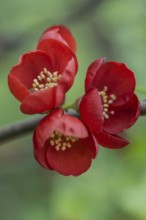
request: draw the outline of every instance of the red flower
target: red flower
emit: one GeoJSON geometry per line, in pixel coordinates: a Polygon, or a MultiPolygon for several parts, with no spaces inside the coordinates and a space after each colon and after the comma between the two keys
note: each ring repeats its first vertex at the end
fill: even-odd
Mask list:
{"type": "Polygon", "coordinates": [[[85,82],[85,89],[86,93],[82,99],[80,106],[80,112],[82,120],[89,126],[97,138],[100,144],[106,147],[113,148],[119,148],[127,145],[129,143],[127,141],[117,136],[117,134],[132,126],[138,117],[140,113],[140,107],[138,99],[134,93],[135,85],[135,78],[133,73],[126,65],[122,63],[112,62],[108,62],[104,63],[104,57],[95,61],[89,66],[85,82]]]}
{"type": "Polygon", "coordinates": [[[53,39],[57,40],[61,42],[67,46],[71,49],[72,49],[72,50],[75,54],[77,49],[76,44],[76,42],[72,34],[69,29],[62,25],[55,25],[57,26],[53,26],[45,30],[41,36],[40,39],[39,44],[42,40],[49,39],[53,39]]]}
{"type": "Polygon", "coordinates": [[[96,156],[98,149],[98,145],[95,139],[92,134],[81,120],[72,116],[67,115],[63,113],[62,109],[58,109],[48,115],[42,120],[39,123],[35,130],[33,138],[34,146],[34,154],[37,161],[45,168],[54,170],[61,174],[66,175],[72,175],[77,176],[84,172],[90,167],[92,159],[96,156]]]}
{"type": "Polygon", "coordinates": [[[62,103],[65,97],[65,93],[69,90],[73,83],[77,70],[78,66],[76,57],[72,50],[64,44],[57,40],[51,39],[46,39],[40,41],[37,48],[39,50],[32,51],[25,54],[21,57],[18,64],[12,68],[8,77],[8,84],[10,89],[12,93],[21,103],[21,110],[23,113],[30,114],[41,113],[57,107],[62,103]]]}

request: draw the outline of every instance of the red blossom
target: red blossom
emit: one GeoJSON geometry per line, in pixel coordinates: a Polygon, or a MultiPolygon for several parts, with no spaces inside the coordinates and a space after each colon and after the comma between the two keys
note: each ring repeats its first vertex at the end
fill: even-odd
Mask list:
{"type": "Polygon", "coordinates": [[[129,143],[127,141],[117,136],[118,133],[120,133],[134,124],[138,117],[140,113],[140,105],[138,99],[134,93],[135,85],[135,78],[133,73],[124,63],[112,62],[108,62],[104,63],[104,57],[93,62],[88,68],[85,83],[85,89],[86,93],[83,97],[80,104],[80,112],[82,120],[88,125],[94,134],[97,138],[99,143],[105,147],[114,148],[119,148],[127,145],[129,143]]]}
{"type": "Polygon", "coordinates": [[[21,57],[20,57],[18,65],[17,65],[12,68],[8,77],[8,83],[10,90],[15,97],[21,102],[21,110],[23,113],[30,114],[40,113],[48,111],[61,105],[65,97],[65,93],[69,90],[72,85],[74,81],[75,76],[77,72],[78,66],[76,57],[72,50],[64,44],[56,40],[52,39],[48,39],[46,40],[42,40],[38,46],[37,50],[26,53],[21,57]]]}
{"type": "Polygon", "coordinates": [[[98,145],[93,135],[81,120],[77,118],[63,113],[62,109],[58,109],[48,115],[40,121],[34,132],[33,140],[34,144],[34,154],[37,161],[45,168],[54,170],[61,174],[66,175],[72,175],[76,176],[86,171],[90,166],[93,158],[95,158],[98,151],[98,145]]]}
{"type": "Polygon", "coordinates": [[[73,52],[76,53],[77,48],[75,39],[72,34],[68,28],[62,25],[56,25],[46,29],[43,33],[40,38],[39,43],[43,40],[48,39],[54,39],[59,41],[67,46],[71,49],[72,49],[73,52]]]}

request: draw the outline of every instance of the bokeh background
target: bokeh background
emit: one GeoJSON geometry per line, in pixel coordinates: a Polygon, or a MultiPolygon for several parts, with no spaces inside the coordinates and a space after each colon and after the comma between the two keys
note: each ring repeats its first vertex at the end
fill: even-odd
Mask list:
{"type": "MultiPolygon", "coordinates": [[[[33,156],[31,134],[21,138],[0,146],[0,220],[7,220],[99,220],[146,220],[146,117],[142,116],[138,121],[125,135],[132,142],[129,146],[123,149],[115,151],[100,147],[99,155],[93,163],[89,171],[78,177],[65,177],[50,171],[46,171],[37,164],[33,156]]],[[[7,76],[12,66],[17,63],[20,55],[30,50],[35,49],[37,42],[41,34],[46,28],[55,24],[64,24],[72,31],[77,41],[78,47],[78,51],[79,71],[74,85],[67,95],[67,101],[71,102],[79,95],[83,94],[83,88],[86,71],[89,64],[94,60],[103,56],[110,60],[114,60],[126,63],[135,73],[137,85],[146,89],[146,0],[125,0],[121,1],[113,0],[43,0],[39,1],[33,0],[0,0],[0,125],[2,126],[31,116],[23,115],[19,110],[19,103],[10,93],[7,84],[7,76]]],[[[139,95],[140,99],[146,99],[144,95],[139,95]]]]}

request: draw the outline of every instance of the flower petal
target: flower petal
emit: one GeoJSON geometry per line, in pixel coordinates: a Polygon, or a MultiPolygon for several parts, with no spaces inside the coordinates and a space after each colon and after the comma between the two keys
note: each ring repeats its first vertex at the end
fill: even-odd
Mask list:
{"type": "Polygon", "coordinates": [[[103,126],[103,130],[107,132],[112,134],[116,134],[119,133],[133,125],[136,121],[140,113],[140,104],[136,95],[133,95],[131,99],[130,99],[128,103],[123,106],[121,106],[113,108],[111,109],[115,112],[114,115],[110,115],[110,117],[109,119],[105,119],[104,125],[103,126]]]}
{"type": "Polygon", "coordinates": [[[65,90],[66,92],[70,89],[74,82],[75,77],[75,73],[77,73],[76,64],[75,60],[73,57],[68,63],[65,69],[62,74],[62,78],[60,79],[59,84],[64,88],[64,92],[65,90]]]}
{"type": "Polygon", "coordinates": [[[23,113],[27,114],[31,114],[42,113],[53,109],[61,105],[63,102],[65,98],[65,93],[63,89],[59,84],[58,86],[54,86],[54,87],[38,91],[38,92],[31,93],[22,100],[21,106],[20,108],[23,113]]]}
{"type": "MultiPolygon", "coordinates": [[[[65,91],[68,91],[72,85],[74,81],[74,78],[77,72],[78,68],[78,64],[77,59],[74,53],[66,46],[58,41],[50,39],[45,39],[47,40],[40,41],[38,45],[38,49],[39,49],[46,52],[51,56],[51,60],[53,64],[53,66],[59,66],[59,69],[62,74],[62,77],[60,81],[60,84],[64,87],[65,91]]],[[[56,69],[53,70],[56,71],[56,69]]]]}
{"type": "Polygon", "coordinates": [[[75,117],[68,115],[63,115],[60,120],[59,126],[59,130],[65,135],[71,136],[79,138],[84,138],[88,137],[88,132],[85,126],[82,121],[75,117]]]}
{"type": "Polygon", "coordinates": [[[90,66],[88,68],[85,81],[85,89],[86,93],[91,87],[92,89],[93,83],[93,81],[96,74],[98,70],[103,63],[105,59],[106,58],[101,58],[97,60],[90,64],[90,66]]]}
{"type": "Polygon", "coordinates": [[[81,119],[89,126],[92,131],[92,132],[97,133],[101,130],[103,123],[103,112],[101,100],[100,96],[97,89],[95,87],[94,89],[90,89],[82,98],[81,102],[80,103],[79,110],[80,108],[81,119]]]}
{"type": "Polygon", "coordinates": [[[76,47],[76,43],[75,39],[69,29],[62,25],[55,25],[57,26],[52,26],[52,27],[45,30],[41,36],[40,40],[38,41],[41,41],[47,39],[52,39],[57,40],[66,45],[71,49],[72,49],[72,50],[75,54],[77,49],[76,47]]]}
{"type": "Polygon", "coordinates": [[[35,131],[33,137],[34,141],[33,139],[34,143],[34,154],[35,158],[41,166],[42,166],[47,169],[51,169],[52,171],[52,168],[50,166],[47,161],[46,155],[47,147],[44,147],[40,149],[41,148],[36,147],[37,145],[37,143],[35,143],[35,138],[36,140],[35,135],[35,131]]]}
{"type": "Polygon", "coordinates": [[[48,146],[47,155],[47,160],[51,167],[58,172],[63,175],[70,175],[77,176],[89,169],[92,159],[95,154],[95,147],[97,148],[91,136],[90,137],[83,139],[78,140],[77,142],[73,143],[71,148],[69,148],[64,151],[56,151],[54,147],[52,146],[48,146]]]}
{"type": "Polygon", "coordinates": [[[59,108],[48,115],[41,120],[36,128],[36,132],[37,134],[36,138],[37,146],[40,148],[42,148],[44,144],[51,135],[55,129],[59,129],[64,135],[69,135],[80,138],[87,138],[88,136],[88,132],[85,126],[82,122],[82,121],[75,117],[67,115],[63,115],[63,110],[59,108]]]}
{"type": "Polygon", "coordinates": [[[90,166],[92,159],[96,157],[98,150],[98,144],[95,137],[92,134],[86,127],[81,120],[72,116],[67,115],[63,115],[62,109],[58,109],[48,115],[42,120],[39,123],[35,130],[33,139],[35,156],[37,160],[41,165],[47,169],[53,169],[60,173],[64,175],[72,175],[76,176],[86,171],[90,166]],[[52,146],[49,139],[55,130],[59,130],[64,136],[70,136],[76,138],[76,140],[71,142],[71,147],[64,150],[57,150],[54,145],[52,146]]]}
{"type": "Polygon", "coordinates": [[[102,91],[105,85],[106,86],[108,87],[107,93],[110,94],[116,94],[114,95],[118,98],[114,101],[114,104],[115,106],[122,105],[129,101],[129,100],[133,94],[135,87],[135,78],[133,73],[124,63],[110,62],[105,62],[107,63],[103,63],[98,70],[94,79],[93,84],[99,91],[102,91]]]}
{"type": "Polygon", "coordinates": [[[22,83],[21,82],[15,75],[11,74],[9,74],[8,77],[8,85],[11,92],[19,101],[22,101],[24,98],[25,97],[28,95],[29,95],[29,91],[27,87],[22,83]]]}
{"type": "Polygon", "coordinates": [[[124,147],[130,143],[126,140],[116,135],[112,135],[107,133],[103,131],[99,133],[96,136],[97,139],[99,144],[103,146],[104,147],[114,149],[116,149],[124,147]]]}
{"type": "Polygon", "coordinates": [[[53,66],[61,66],[61,73],[64,70],[68,62],[73,58],[75,59],[75,63],[76,67],[75,69],[77,69],[77,60],[75,55],[67,46],[56,40],[52,39],[46,39],[44,40],[39,42],[37,49],[40,50],[44,51],[49,54],[53,63],[53,66]]]}
{"type": "Polygon", "coordinates": [[[35,149],[39,149],[43,148],[45,143],[54,131],[58,126],[58,124],[63,114],[62,108],[61,110],[60,108],[54,111],[50,114],[49,114],[40,121],[35,129],[34,136],[33,140],[34,140],[35,149]]]}
{"type": "Polygon", "coordinates": [[[58,129],[65,135],[70,135],[79,138],[86,138],[88,137],[88,133],[87,129],[81,120],[75,117],[68,115],[63,114],[63,110],[59,108],[48,115],[41,120],[36,128],[36,132],[37,134],[36,138],[37,146],[39,146],[39,148],[43,147],[44,144],[51,135],[52,134],[54,130],[58,129]]]}
{"type": "Polygon", "coordinates": [[[52,53],[57,53],[50,57],[46,52],[40,51],[34,51],[24,54],[20,59],[20,63],[13,67],[8,77],[8,81],[9,87],[13,95],[20,101],[22,101],[21,109],[23,113],[30,114],[41,113],[57,107],[62,103],[64,99],[65,93],[72,85],[74,81],[74,77],[76,73],[77,69],[77,64],[76,66],[75,59],[71,56],[72,52],[66,47],[64,48],[60,42],[56,42],[59,43],[59,47],[55,48],[52,53]],[[35,92],[31,92],[33,81],[45,67],[51,72],[58,71],[62,76],[56,87],[46,89],[35,92]],[[62,48],[62,57],[57,50],[57,48],[62,48]]]}
{"type": "Polygon", "coordinates": [[[14,96],[20,101],[22,101],[24,97],[28,95],[31,92],[29,91],[32,87],[33,80],[37,77],[37,76],[43,69],[45,66],[48,70],[52,71],[52,63],[50,58],[45,52],[41,51],[32,51],[23,55],[19,60],[19,64],[15,66],[11,69],[10,73],[8,76],[8,84],[11,91],[14,96]]]}

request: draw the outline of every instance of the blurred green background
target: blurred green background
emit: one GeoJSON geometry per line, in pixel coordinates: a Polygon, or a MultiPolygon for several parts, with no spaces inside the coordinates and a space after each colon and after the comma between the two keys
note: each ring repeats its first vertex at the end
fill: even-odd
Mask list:
{"type": "MultiPolygon", "coordinates": [[[[90,170],[78,177],[64,177],[58,174],[43,169],[35,161],[33,156],[31,135],[24,137],[1,146],[0,151],[0,220],[112,220],[146,220],[146,130],[146,117],[141,117],[135,125],[125,133],[126,137],[131,140],[131,144],[124,149],[115,151],[100,147],[99,155],[92,164],[90,170]]],[[[77,54],[79,63],[79,71],[74,85],[67,95],[67,101],[71,103],[78,95],[83,93],[83,88],[86,71],[89,64],[94,60],[103,56],[110,60],[114,60],[126,63],[135,73],[137,85],[146,88],[146,0],[125,0],[121,1],[113,0],[63,0],[59,1],[51,0],[43,0],[39,1],[31,0],[11,0],[0,0],[0,7],[0,101],[1,105],[0,110],[0,122],[1,126],[11,123],[23,118],[30,118],[19,111],[19,103],[10,93],[7,84],[7,76],[12,66],[16,64],[20,55],[30,50],[35,49],[37,42],[41,34],[46,28],[55,24],[64,24],[71,30],[75,37],[78,45],[78,50],[77,54]]],[[[146,99],[143,95],[139,95],[140,99],[146,99]]]]}

